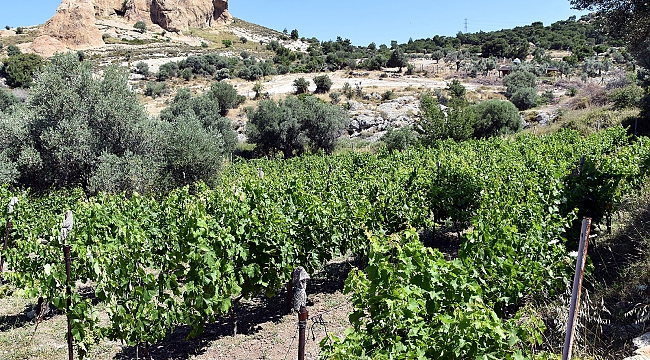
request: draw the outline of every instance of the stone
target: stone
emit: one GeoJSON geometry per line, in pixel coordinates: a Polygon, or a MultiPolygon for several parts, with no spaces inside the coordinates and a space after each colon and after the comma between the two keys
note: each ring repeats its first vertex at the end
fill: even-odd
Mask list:
{"type": "Polygon", "coordinates": [[[227,10],[228,6],[227,1],[207,0],[152,0],[150,12],[151,20],[165,29],[172,32],[185,31],[191,27],[202,28],[209,28],[221,23],[225,23],[231,20],[231,17],[227,10]]]}
{"type": "Polygon", "coordinates": [[[56,52],[66,52],[68,49],[66,45],[59,40],[48,35],[43,35],[34,39],[34,41],[28,44],[24,50],[25,52],[32,53],[36,54],[42,57],[49,57],[53,56],[56,52]]]}
{"type": "Polygon", "coordinates": [[[102,46],[104,45],[101,33],[95,23],[95,12],[92,0],[63,0],[53,17],[46,22],[42,30],[41,35],[48,36],[58,40],[67,47],[76,50],[85,49],[102,46]]]}
{"type": "Polygon", "coordinates": [[[550,124],[551,119],[551,115],[550,113],[541,111],[543,112],[538,112],[536,119],[539,125],[541,126],[545,126],[550,124]]]}
{"type": "Polygon", "coordinates": [[[640,336],[633,339],[633,343],[636,348],[642,348],[650,346],[650,332],[647,332],[640,336]]]}

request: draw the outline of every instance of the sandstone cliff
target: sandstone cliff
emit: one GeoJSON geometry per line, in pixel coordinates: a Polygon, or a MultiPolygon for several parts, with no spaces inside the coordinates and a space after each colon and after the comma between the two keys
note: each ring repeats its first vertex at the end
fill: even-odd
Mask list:
{"type": "Polygon", "coordinates": [[[117,16],[123,18],[129,22],[143,21],[150,25],[156,24],[168,31],[176,32],[188,30],[189,27],[207,28],[228,22],[232,19],[228,11],[228,0],[63,0],[55,14],[44,26],[41,35],[50,37],[39,40],[53,45],[52,39],[56,39],[67,48],[74,49],[83,49],[97,47],[103,45],[102,35],[95,23],[95,18],[117,16]]]}

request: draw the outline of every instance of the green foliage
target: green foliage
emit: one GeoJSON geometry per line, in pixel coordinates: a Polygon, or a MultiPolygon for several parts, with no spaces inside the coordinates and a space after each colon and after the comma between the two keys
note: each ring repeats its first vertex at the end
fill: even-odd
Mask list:
{"type": "Polygon", "coordinates": [[[538,101],[538,97],[537,92],[535,88],[519,88],[511,95],[510,100],[519,110],[525,110],[536,106],[538,101]]]}
{"type": "Polygon", "coordinates": [[[24,28],[20,26],[19,25],[16,29],[16,34],[19,35],[24,34],[24,28]]]}
{"type": "Polygon", "coordinates": [[[500,135],[518,132],[521,128],[521,117],[518,110],[514,104],[508,101],[494,100],[488,100],[473,106],[474,113],[476,114],[476,119],[474,125],[474,138],[485,138],[500,135]]]}
{"type": "Polygon", "coordinates": [[[141,33],[145,33],[147,29],[146,24],[144,21],[139,21],[135,23],[133,27],[139,31],[141,33]]]}
{"type": "Polygon", "coordinates": [[[149,81],[146,85],[144,93],[147,96],[154,98],[161,96],[166,89],[167,91],[167,85],[165,82],[161,82],[149,81]]]}
{"type": "Polygon", "coordinates": [[[323,150],[328,153],[333,152],[336,141],[349,122],[347,115],[341,108],[321,101],[313,96],[305,96],[301,99],[291,96],[277,103],[272,100],[262,100],[257,109],[248,108],[248,115],[249,120],[246,130],[250,142],[256,144],[256,151],[261,154],[268,155],[273,155],[280,150],[286,159],[305,151],[307,145],[314,150],[323,150]]]}
{"type": "Polygon", "coordinates": [[[420,99],[420,116],[417,120],[415,129],[420,135],[420,141],[426,146],[433,146],[437,141],[441,140],[452,139],[456,141],[462,141],[471,138],[473,131],[474,120],[475,116],[472,108],[462,101],[452,101],[451,106],[443,111],[440,107],[439,103],[429,94],[423,94],[420,99]]]}
{"type": "Polygon", "coordinates": [[[112,67],[107,68],[101,77],[96,78],[92,71],[92,65],[88,62],[80,62],[76,54],[55,55],[45,68],[32,88],[28,103],[33,112],[30,116],[27,138],[22,146],[24,154],[34,153],[33,159],[26,163],[21,178],[23,184],[39,189],[58,187],[86,186],[98,163],[98,158],[104,154],[112,154],[121,157],[130,152],[137,155],[147,153],[139,128],[147,119],[146,113],[136,96],[129,88],[127,81],[128,75],[125,70],[112,67]]]}
{"type": "Polygon", "coordinates": [[[396,129],[389,127],[386,132],[381,138],[380,140],[385,144],[387,149],[391,151],[402,151],[414,146],[418,144],[418,133],[409,126],[405,126],[398,129],[396,129]]]}
{"type": "Polygon", "coordinates": [[[290,34],[290,38],[295,41],[299,39],[299,34],[297,29],[293,29],[290,34]]]}
{"type": "Polygon", "coordinates": [[[10,107],[20,102],[21,101],[10,92],[10,91],[0,88],[0,112],[8,112],[10,109],[10,107]]]}
{"type": "Polygon", "coordinates": [[[294,80],[293,85],[294,86],[296,95],[298,95],[309,92],[308,91],[309,83],[310,82],[303,77],[301,77],[294,80]]]}
{"type": "Polygon", "coordinates": [[[511,97],[518,89],[525,88],[530,88],[537,89],[537,80],[536,76],[532,73],[528,71],[524,70],[515,70],[503,78],[503,83],[506,87],[506,97],[511,97]]]}
{"type": "Polygon", "coordinates": [[[222,40],[222,44],[227,48],[231,47],[232,45],[232,41],[227,39],[223,39],[225,40],[222,40]]]}
{"type": "Polygon", "coordinates": [[[326,93],[330,91],[332,85],[332,81],[329,76],[324,74],[325,75],[319,75],[313,78],[314,84],[315,82],[316,88],[315,93],[326,93]]]}
{"type": "Polygon", "coordinates": [[[401,72],[402,68],[407,66],[408,64],[408,60],[405,55],[402,49],[398,47],[391,52],[391,53],[390,57],[387,62],[387,66],[390,67],[398,67],[401,72]]]}
{"type": "Polygon", "coordinates": [[[370,251],[368,255],[368,265],[364,271],[353,270],[346,281],[345,292],[352,294],[352,301],[355,311],[349,316],[353,327],[346,332],[346,339],[335,338],[332,344],[322,341],[325,357],[335,359],[356,358],[379,359],[397,358],[412,359],[472,359],[476,358],[521,359],[528,351],[529,345],[541,342],[542,322],[534,318],[519,315],[509,320],[501,320],[484,298],[480,283],[472,278],[473,274],[458,261],[447,261],[440,252],[423,246],[414,230],[410,230],[398,235],[370,239],[370,251]]]}
{"type": "Polygon", "coordinates": [[[148,77],[150,74],[149,67],[147,63],[141,61],[135,64],[136,69],[136,73],[140,74],[146,77],[148,77]]]}
{"type": "Polygon", "coordinates": [[[458,99],[462,100],[465,99],[466,89],[460,82],[459,80],[455,79],[454,79],[449,83],[447,83],[447,89],[451,95],[453,100],[454,99],[458,99]]]}
{"type": "Polygon", "coordinates": [[[219,81],[212,83],[210,89],[207,93],[207,95],[218,102],[220,111],[219,112],[221,116],[227,116],[228,110],[237,108],[239,106],[246,100],[246,97],[238,95],[236,90],[231,84],[224,82],[219,81]]]}
{"type": "Polygon", "coordinates": [[[241,35],[240,40],[243,43],[241,44],[245,44],[249,41],[248,40],[246,37],[242,36],[241,35]]]}
{"type": "Polygon", "coordinates": [[[34,74],[40,70],[43,64],[43,61],[41,57],[35,54],[19,54],[17,55],[10,56],[3,61],[2,76],[6,77],[7,83],[10,87],[28,87],[32,86],[34,74]]]}
{"type": "Polygon", "coordinates": [[[636,85],[628,85],[627,87],[613,90],[609,95],[610,101],[614,103],[614,109],[623,109],[627,108],[636,107],[640,105],[644,93],[642,88],[636,85]]]}

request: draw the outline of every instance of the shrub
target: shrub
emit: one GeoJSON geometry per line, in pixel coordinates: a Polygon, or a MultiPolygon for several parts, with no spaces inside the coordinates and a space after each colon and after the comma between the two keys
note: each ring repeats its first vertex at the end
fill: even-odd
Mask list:
{"type": "Polygon", "coordinates": [[[335,105],[339,103],[341,98],[341,93],[339,92],[331,92],[329,95],[331,102],[331,103],[335,105]]]}
{"type": "Polygon", "coordinates": [[[232,45],[232,41],[227,39],[223,39],[225,40],[222,40],[222,44],[227,48],[231,47],[232,45]]]}
{"type": "Polygon", "coordinates": [[[300,77],[293,82],[293,85],[295,89],[295,92],[298,96],[299,94],[308,93],[309,81],[302,77],[300,77]]]}
{"type": "Polygon", "coordinates": [[[507,75],[503,78],[503,83],[506,87],[506,97],[509,98],[518,90],[522,88],[528,88],[537,89],[537,80],[536,76],[532,73],[524,70],[519,70],[511,73],[507,75]]]}
{"type": "Polygon", "coordinates": [[[19,35],[24,33],[24,28],[19,26],[18,28],[17,26],[16,33],[17,34],[19,35]]]}
{"type": "Polygon", "coordinates": [[[188,81],[192,79],[193,73],[191,69],[189,68],[184,68],[179,72],[180,78],[181,76],[184,80],[188,81]]]}
{"type": "Polygon", "coordinates": [[[146,24],[144,21],[139,21],[135,23],[133,27],[139,31],[140,33],[144,33],[147,29],[146,24]]]}
{"type": "Polygon", "coordinates": [[[224,68],[217,71],[215,76],[215,80],[219,81],[227,79],[230,79],[230,71],[228,68],[224,68]]]}
{"type": "Polygon", "coordinates": [[[517,107],[509,101],[495,100],[488,100],[473,106],[476,117],[474,125],[474,137],[479,138],[485,138],[499,135],[515,133],[521,129],[521,118],[517,107]]]}
{"type": "Polygon", "coordinates": [[[240,40],[243,44],[247,43],[248,39],[246,37],[242,36],[241,35],[240,40]]]}
{"type": "Polygon", "coordinates": [[[4,89],[0,88],[0,112],[4,112],[6,111],[12,106],[20,102],[20,100],[9,91],[8,91],[4,89]]]}
{"type": "Polygon", "coordinates": [[[450,83],[447,83],[447,89],[450,93],[453,99],[464,99],[465,97],[466,92],[466,88],[461,84],[459,80],[455,79],[450,83]]]}
{"type": "Polygon", "coordinates": [[[136,72],[137,73],[147,77],[150,75],[149,67],[147,63],[141,61],[135,64],[136,72]]]}
{"type": "Polygon", "coordinates": [[[16,47],[18,46],[12,44],[12,45],[7,46],[6,53],[7,51],[7,56],[11,57],[12,56],[20,55],[22,52],[19,47],[16,47]]]}
{"type": "Polygon", "coordinates": [[[577,95],[578,93],[578,89],[574,87],[571,87],[566,91],[566,95],[570,97],[573,97],[577,95]]]}
{"type": "Polygon", "coordinates": [[[332,81],[328,75],[320,75],[315,77],[314,77],[313,81],[315,82],[316,88],[315,93],[326,93],[330,91],[332,85],[332,81]]]}
{"type": "Polygon", "coordinates": [[[537,92],[535,88],[524,87],[518,89],[511,95],[510,100],[519,110],[524,110],[529,109],[533,107],[537,104],[538,98],[537,92]]]}
{"type": "Polygon", "coordinates": [[[381,141],[385,144],[388,150],[393,151],[402,151],[408,148],[416,145],[418,141],[417,133],[409,126],[405,126],[398,129],[396,129],[389,127],[386,133],[381,137],[381,141]]]}
{"type": "Polygon", "coordinates": [[[247,51],[243,51],[240,53],[240,57],[245,60],[246,59],[248,59],[250,55],[247,51]]]}
{"type": "Polygon", "coordinates": [[[237,92],[233,86],[225,82],[213,82],[210,89],[206,94],[212,99],[216,100],[219,106],[221,116],[226,116],[229,109],[233,109],[237,107],[241,104],[246,100],[246,96],[239,96],[237,92]]]}
{"type": "Polygon", "coordinates": [[[164,82],[158,82],[151,81],[147,82],[144,94],[153,98],[154,98],[158,97],[162,95],[163,91],[167,89],[167,84],[164,82]]]}
{"type": "Polygon", "coordinates": [[[19,55],[14,55],[7,58],[3,61],[2,75],[6,78],[7,85],[11,87],[29,87],[32,83],[34,74],[41,68],[43,61],[41,57],[35,54],[17,54],[19,55]]]}
{"type": "Polygon", "coordinates": [[[297,29],[293,29],[295,30],[292,30],[290,36],[293,41],[294,39],[294,41],[299,39],[299,34],[297,29]]]}
{"type": "Polygon", "coordinates": [[[204,42],[201,42],[201,47],[204,48],[208,48],[208,43],[204,42]]]}
{"type": "Polygon", "coordinates": [[[621,89],[616,89],[611,92],[609,96],[610,100],[614,103],[614,108],[621,109],[634,107],[638,107],[644,94],[642,88],[636,85],[630,85],[621,89]]]}

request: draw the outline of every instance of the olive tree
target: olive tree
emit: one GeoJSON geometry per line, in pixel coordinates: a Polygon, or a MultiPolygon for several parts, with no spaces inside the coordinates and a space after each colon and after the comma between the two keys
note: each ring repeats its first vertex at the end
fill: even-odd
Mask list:
{"type": "Polygon", "coordinates": [[[485,138],[499,135],[515,133],[521,129],[521,117],[517,108],[514,104],[509,101],[495,100],[488,100],[472,106],[476,117],[474,124],[474,137],[479,138],[485,138]]]}

